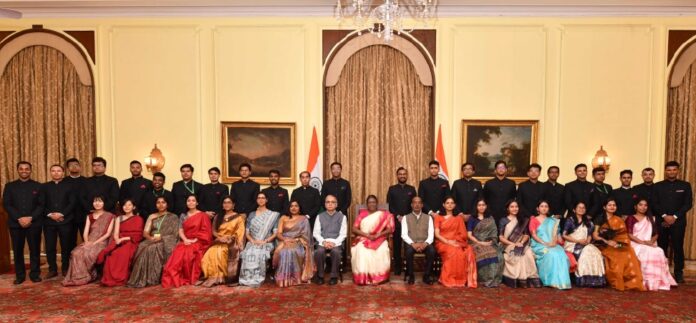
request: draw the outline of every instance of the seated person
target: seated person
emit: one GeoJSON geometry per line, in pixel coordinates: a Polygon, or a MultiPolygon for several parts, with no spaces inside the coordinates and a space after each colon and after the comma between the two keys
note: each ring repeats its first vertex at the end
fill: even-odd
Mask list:
{"type": "Polygon", "coordinates": [[[317,272],[314,278],[314,282],[320,285],[324,283],[324,270],[326,253],[330,252],[331,264],[330,285],[336,285],[339,272],[339,267],[343,250],[343,244],[347,235],[347,222],[346,217],[341,211],[337,211],[337,198],[332,195],[327,195],[325,199],[325,207],[326,211],[319,214],[315,221],[313,232],[313,236],[316,242],[316,247],[314,252],[314,256],[317,272]]]}
{"type": "Polygon", "coordinates": [[[423,282],[432,286],[431,274],[436,252],[433,245],[434,239],[434,227],[432,217],[426,214],[422,213],[423,201],[419,196],[415,196],[411,201],[412,212],[408,214],[402,219],[401,236],[405,246],[405,254],[407,266],[406,272],[408,277],[408,284],[414,284],[415,280],[413,269],[414,263],[414,255],[417,253],[424,253],[426,258],[423,278],[423,282]]]}

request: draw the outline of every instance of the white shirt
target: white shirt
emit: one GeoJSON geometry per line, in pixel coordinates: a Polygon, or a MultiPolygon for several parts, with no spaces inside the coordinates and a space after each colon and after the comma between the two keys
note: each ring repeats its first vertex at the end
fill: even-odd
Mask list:
{"type": "Polygon", "coordinates": [[[324,241],[330,242],[340,247],[346,238],[347,234],[347,222],[346,218],[343,214],[337,211],[332,216],[341,216],[343,217],[338,237],[334,239],[324,239],[321,235],[321,226],[320,217],[317,217],[314,226],[313,232],[313,236],[315,240],[319,245],[323,245],[324,241]]]}
{"type": "MultiPolygon", "coordinates": [[[[428,231],[427,238],[425,243],[432,244],[434,240],[434,228],[432,216],[422,213],[418,215],[415,215],[418,220],[422,216],[428,216],[428,231]]],[[[408,235],[408,225],[406,220],[406,216],[403,216],[401,223],[402,227],[402,231],[401,236],[403,241],[409,245],[413,243],[413,241],[408,235]]]]}

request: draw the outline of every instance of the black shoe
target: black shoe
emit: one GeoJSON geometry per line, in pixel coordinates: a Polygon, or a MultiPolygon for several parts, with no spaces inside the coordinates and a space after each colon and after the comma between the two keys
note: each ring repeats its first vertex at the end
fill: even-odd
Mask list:
{"type": "Polygon", "coordinates": [[[394,273],[396,276],[400,276],[402,272],[401,269],[396,269],[395,268],[394,273]]]}
{"type": "Polygon", "coordinates": [[[329,285],[336,285],[338,281],[338,279],[334,277],[335,278],[331,278],[329,282],[329,285]]]}
{"type": "Polygon", "coordinates": [[[46,274],[45,279],[50,279],[58,276],[58,275],[56,271],[49,271],[47,275],[46,274]]]}
{"type": "Polygon", "coordinates": [[[411,276],[408,279],[408,284],[410,285],[414,285],[415,283],[415,277],[411,276]]]}
{"type": "Polygon", "coordinates": [[[314,283],[318,285],[323,285],[324,283],[324,279],[321,277],[314,277],[313,280],[314,283]]]}
{"type": "Polygon", "coordinates": [[[43,280],[39,277],[30,277],[30,280],[35,283],[41,282],[43,280]]]}
{"type": "Polygon", "coordinates": [[[13,283],[14,285],[18,285],[23,283],[25,280],[25,278],[16,278],[13,283]]]}
{"type": "Polygon", "coordinates": [[[677,283],[682,284],[686,283],[683,276],[683,273],[679,272],[680,273],[675,273],[675,279],[677,283]]]}
{"type": "Polygon", "coordinates": [[[434,280],[433,282],[430,278],[425,277],[427,278],[424,278],[423,282],[428,285],[432,285],[434,284],[434,280]]]}

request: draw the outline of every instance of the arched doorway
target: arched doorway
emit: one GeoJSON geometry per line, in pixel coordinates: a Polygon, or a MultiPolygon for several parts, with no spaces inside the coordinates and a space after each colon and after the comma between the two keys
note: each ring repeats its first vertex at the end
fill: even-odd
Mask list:
{"type": "Polygon", "coordinates": [[[395,172],[398,167],[404,167],[409,170],[409,184],[416,186],[420,179],[426,176],[427,164],[433,157],[434,139],[434,64],[424,47],[410,35],[398,36],[388,43],[368,33],[361,35],[353,32],[336,45],[325,66],[324,85],[324,176],[330,177],[330,164],[335,161],[343,163],[343,177],[351,182],[352,192],[352,205],[363,204],[366,195],[375,194],[381,202],[386,202],[386,194],[388,187],[396,182],[395,172]]]}

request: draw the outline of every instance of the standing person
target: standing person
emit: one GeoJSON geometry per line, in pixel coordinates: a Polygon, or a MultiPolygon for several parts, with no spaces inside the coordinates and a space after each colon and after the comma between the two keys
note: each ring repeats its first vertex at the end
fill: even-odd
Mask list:
{"type": "Polygon", "coordinates": [[[83,194],[81,200],[82,205],[84,210],[91,211],[92,206],[92,202],[95,196],[104,196],[104,208],[107,212],[116,213],[116,207],[119,197],[119,185],[117,179],[105,174],[107,165],[107,163],[105,159],[101,157],[96,157],[92,159],[92,170],[93,176],[86,179],[83,194]]]}
{"type": "MultiPolygon", "coordinates": [[[[127,199],[133,200],[139,213],[144,209],[144,202],[143,200],[145,195],[152,190],[153,185],[151,180],[147,179],[142,176],[142,164],[136,160],[130,161],[129,167],[132,177],[122,181],[121,183],[119,195],[119,200],[121,204],[127,199]]],[[[149,214],[140,215],[145,219],[146,219],[149,214]]]]}
{"type": "Polygon", "coordinates": [[[241,179],[233,183],[231,188],[230,195],[235,202],[235,212],[248,216],[252,212],[256,210],[257,206],[256,201],[260,188],[259,184],[250,178],[252,170],[251,165],[247,163],[241,163],[238,169],[241,179]]]}
{"type": "Polygon", "coordinates": [[[566,208],[564,198],[565,186],[557,182],[557,180],[560,174],[560,170],[558,166],[550,166],[547,171],[548,181],[543,183],[543,189],[542,199],[549,201],[550,210],[549,214],[559,219],[563,219],[566,212],[566,208]]]}
{"type": "Polygon", "coordinates": [[[442,206],[442,203],[445,197],[451,194],[449,182],[439,176],[440,168],[439,161],[433,160],[429,162],[429,177],[420,181],[418,189],[418,194],[422,199],[424,204],[423,211],[430,215],[437,214],[442,206]]]}
{"type": "Polygon", "coordinates": [[[680,164],[675,161],[670,161],[665,164],[665,180],[657,183],[653,191],[654,209],[658,227],[660,228],[658,241],[658,245],[668,254],[667,251],[670,241],[674,252],[674,272],[675,278],[678,283],[684,283],[683,273],[684,263],[684,237],[686,229],[686,215],[693,205],[693,191],[690,183],[678,179],[679,170],[680,164]]]}
{"type": "Polygon", "coordinates": [[[150,215],[158,212],[157,203],[157,199],[161,197],[165,199],[168,211],[173,212],[174,199],[172,193],[164,188],[166,178],[164,174],[160,172],[153,173],[152,186],[152,190],[143,196],[143,208],[139,212],[140,216],[146,221],[150,215]]]}
{"type": "Polygon", "coordinates": [[[398,183],[389,187],[387,194],[387,202],[389,206],[389,211],[395,218],[395,224],[392,242],[394,263],[394,271],[395,275],[400,275],[403,263],[401,254],[402,252],[402,240],[401,235],[402,233],[401,224],[403,217],[411,212],[412,199],[417,195],[415,188],[407,183],[408,177],[408,172],[404,167],[399,167],[396,173],[398,183]]]}
{"type": "Polygon", "coordinates": [[[337,199],[333,195],[329,195],[324,198],[325,207],[325,211],[318,215],[313,230],[313,237],[316,243],[314,253],[314,257],[317,270],[313,282],[319,285],[324,284],[325,258],[327,253],[330,253],[331,262],[330,285],[334,285],[338,282],[339,268],[343,251],[343,245],[347,236],[347,222],[346,217],[341,211],[337,209],[337,199]]]}
{"type": "Polygon", "coordinates": [[[559,289],[571,289],[571,284],[569,270],[571,266],[568,256],[563,247],[559,245],[560,237],[560,220],[548,216],[549,207],[547,202],[542,200],[537,207],[538,215],[530,218],[529,229],[531,236],[531,247],[535,254],[536,262],[539,275],[543,285],[559,289]]]}
{"type": "Polygon", "coordinates": [[[220,170],[218,167],[213,167],[208,170],[208,172],[210,183],[203,185],[199,192],[199,209],[204,212],[205,212],[212,218],[219,214],[222,214],[222,200],[224,197],[229,195],[229,190],[228,186],[219,182],[220,170]]]}
{"type": "Polygon", "coordinates": [[[25,240],[29,247],[30,259],[30,281],[35,282],[40,282],[40,258],[41,236],[43,217],[39,196],[41,184],[31,179],[32,165],[26,161],[19,161],[16,166],[19,179],[5,184],[3,195],[3,206],[8,215],[7,223],[9,228],[12,244],[15,268],[15,285],[20,284],[26,279],[26,272],[24,260],[24,250],[25,240]]]}
{"type": "Polygon", "coordinates": [[[621,216],[625,219],[629,215],[635,214],[635,209],[634,207],[637,196],[634,190],[631,186],[633,172],[627,169],[620,172],[621,187],[614,189],[611,194],[616,200],[617,204],[617,215],[621,216]]]}
{"type": "Polygon", "coordinates": [[[530,216],[537,215],[536,207],[543,198],[544,190],[544,184],[538,180],[541,172],[542,168],[539,164],[533,163],[527,167],[527,173],[528,179],[521,183],[519,185],[517,193],[517,199],[521,207],[521,215],[528,217],[530,216]]]}
{"type": "Polygon", "coordinates": [[[466,225],[462,216],[457,215],[455,211],[456,204],[452,197],[445,197],[442,207],[442,213],[434,215],[434,235],[437,240],[435,247],[442,260],[442,267],[439,282],[446,287],[462,287],[477,288],[477,271],[475,254],[472,247],[468,245],[468,235],[466,225]]]}
{"type": "Polygon", "coordinates": [[[433,285],[431,274],[436,252],[433,245],[434,239],[434,226],[432,217],[422,212],[423,202],[419,196],[415,196],[412,200],[411,204],[412,212],[405,216],[402,220],[402,238],[405,244],[405,254],[407,267],[408,284],[415,284],[414,265],[414,257],[415,253],[424,253],[426,258],[423,279],[424,284],[433,285]]]}
{"type": "Polygon", "coordinates": [[[180,170],[182,180],[174,183],[172,189],[174,213],[179,216],[188,210],[186,200],[191,195],[195,195],[198,200],[200,191],[203,185],[192,178],[194,171],[194,167],[190,164],[185,164],[180,167],[180,170]]]}
{"type": "Polygon", "coordinates": [[[469,219],[471,215],[476,213],[476,205],[478,200],[483,197],[483,191],[481,182],[473,178],[475,171],[475,166],[471,163],[467,162],[462,165],[461,169],[463,177],[455,181],[452,186],[452,191],[451,193],[460,211],[464,216],[465,219],[469,219]]]}
{"type": "MultiPolygon", "coordinates": [[[[85,228],[85,224],[87,217],[90,212],[91,208],[85,208],[82,199],[86,195],[85,188],[87,178],[81,175],[81,166],[79,160],[75,158],[71,158],[66,161],[66,168],[69,174],[64,179],[65,181],[73,186],[73,191],[76,201],[74,209],[74,213],[75,215],[73,223],[74,228],[74,232],[78,232],[81,237],[85,228]]],[[[77,238],[76,234],[75,238],[77,238]]]]}
{"type": "Polygon", "coordinates": [[[376,196],[371,195],[366,198],[367,209],[360,212],[356,217],[353,227],[353,232],[356,236],[355,240],[351,248],[351,264],[354,283],[357,285],[377,285],[388,281],[391,269],[388,236],[393,235],[394,225],[394,220],[392,214],[378,210],[378,201],[376,196]]]}
{"type": "MultiPolygon", "coordinates": [[[[634,191],[638,198],[643,198],[648,201],[652,202],[653,191],[655,186],[654,187],[654,182],[655,172],[653,168],[647,167],[642,170],[641,175],[643,181],[644,182],[640,184],[633,187],[634,191]]],[[[652,205],[649,206],[652,207],[652,205]]]]}
{"type": "Polygon", "coordinates": [[[495,163],[495,177],[486,182],[483,189],[485,200],[491,214],[494,218],[496,223],[498,223],[502,217],[506,216],[505,206],[507,202],[516,198],[517,191],[515,182],[511,180],[507,177],[507,165],[505,161],[500,160],[495,163]]]}
{"type": "Polygon", "coordinates": [[[593,184],[587,181],[587,165],[582,163],[576,165],[574,169],[576,176],[576,180],[573,181],[566,184],[565,189],[565,207],[570,213],[578,203],[581,202],[585,204],[588,210],[590,210],[592,204],[591,195],[594,188],[593,184]]]}
{"type": "Polygon", "coordinates": [[[262,190],[268,198],[267,206],[269,210],[276,212],[282,215],[287,215],[289,204],[289,195],[287,190],[279,185],[280,176],[280,172],[275,169],[269,171],[269,178],[270,186],[262,190]]]}
{"type": "Polygon", "coordinates": [[[138,216],[135,204],[132,199],[127,199],[123,201],[121,209],[123,215],[116,217],[114,221],[113,238],[107,247],[99,253],[97,260],[97,264],[103,264],[103,275],[101,281],[101,285],[109,287],[125,285],[128,281],[130,276],[132,263],[139,244],[143,237],[143,228],[144,222],[142,217],[138,216]]]}
{"type": "Polygon", "coordinates": [[[322,200],[320,191],[310,185],[311,174],[307,171],[302,171],[299,175],[301,186],[294,189],[291,195],[291,199],[298,202],[302,211],[309,219],[311,228],[313,227],[322,205],[322,200]]]}
{"type": "Polygon", "coordinates": [[[594,177],[593,189],[591,193],[591,205],[589,215],[592,218],[601,214],[604,213],[602,206],[606,203],[604,203],[610,196],[613,190],[612,186],[604,183],[606,175],[606,170],[601,167],[597,167],[592,170],[593,179],[594,177]]]}
{"type": "Polygon", "coordinates": [[[325,200],[328,195],[332,195],[337,199],[338,205],[338,210],[342,212],[344,215],[348,215],[348,210],[352,200],[352,192],[350,182],[341,177],[342,169],[342,164],[338,162],[333,162],[330,167],[332,177],[324,181],[321,189],[322,200],[325,200]]]}
{"type": "Polygon", "coordinates": [[[56,249],[57,239],[60,238],[61,251],[62,273],[64,277],[66,275],[69,267],[70,254],[74,246],[75,238],[74,228],[72,223],[74,216],[73,212],[76,202],[72,186],[63,180],[64,176],[64,169],[62,165],[55,164],[50,167],[51,181],[42,184],[40,191],[39,202],[46,216],[43,222],[46,254],[49,271],[45,278],[49,279],[57,276],[56,249]]]}

